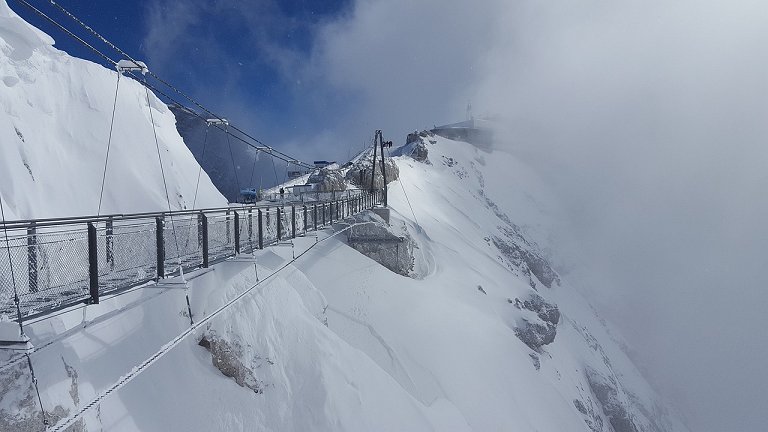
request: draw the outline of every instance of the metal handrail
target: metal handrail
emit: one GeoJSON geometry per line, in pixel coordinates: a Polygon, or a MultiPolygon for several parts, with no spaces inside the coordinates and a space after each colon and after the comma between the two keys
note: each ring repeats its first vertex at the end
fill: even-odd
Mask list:
{"type": "MultiPolygon", "coordinates": [[[[50,218],[33,219],[4,221],[0,221],[0,229],[6,229],[10,230],[15,229],[26,228],[34,224],[37,228],[66,225],[85,223],[105,222],[109,220],[117,221],[120,220],[130,220],[171,216],[194,215],[201,213],[216,213],[236,210],[241,209],[261,209],[274,207],[276,203],[255,203],[249,204],[232,203],[226,207],[218,207],[189,210],[163,211],[132,213],[121,213],[93,216],[81,216],[50,218]]],[[[359,190],[354,190],[355,194],[349,198],[359,196],[363,193],[359,190]]],[[[318,201],[317,203],[334,201],[331,199],[318,201]]],[[[323,193],[329,193],[333,191],[328,191],[323,193]]]]}

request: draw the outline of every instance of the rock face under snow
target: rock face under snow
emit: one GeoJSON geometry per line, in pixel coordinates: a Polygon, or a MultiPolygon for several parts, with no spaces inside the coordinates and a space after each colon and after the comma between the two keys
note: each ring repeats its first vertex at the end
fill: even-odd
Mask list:
{"type": "Polygon", "coordinates": [[[213,365],[225,376],[233,379],[239,386],[248,388],[252,390],[256,393],[263,393],[263,382],[257,379],[252,369],[241,361],[244,354],[244,348],[237,342],[232,343],[213,332],[209,333],[201,337],[198,344],[210,352],[213,365]]]}
{"type": "Polygon", "coordinates": [[[609,420],[614,432],[639,432],[632,419],[631,415],[628,411],[628,407],[620,399],[615,378],[603,376],[598,372],[591,368],[587,368],[586,375],[589,385],[593,393],[602,406],[602,410],[609,420]]]}
{"type": "MultiPolygon", "coordinates": [[[[369,189],[371,185],[372,171],[371,173],[372,159],[372,154],[358,160],[350,166],[346,174],[345,180],[363,189],[369,189]],[[361,170],[362,172],[362,184],[361,181],[361,170]]],[[[385,156],[384,161],[387,184],[397,180],[399,177],[399,170],[393,159],[385,156]]],[[[381,159],[379,155],[377,158],[375,172],[373,175],[373,184],[374,188],[379,189],[384,186],[384,177],[381,171],[381,159]]]]}
{"type": "Polygon", "coordinates": [[[392,152],[393,156],[408,156],[419,162],[427,164],[431,164],[428,157],[429,153],[427,143],[430,138],[435,136],[428,131],[424,131],[419,133],[413,132],[415,133],[408,134],[405,146],[399,148],[392,152]]]}
{"type": "Polygon", "coordinates": [[[347,185],[338,169],[322,168],[312,173],[305,184],[314,184],[316,191],[320,192],[341,191],[346,190],[347,185]]]}
{"type": "Polygon", "coordinates": [[[557,326],[560,320],[560,312],[557,306],[547,302],[539,295],[532,292],[526,300],[522,301],[515,299],[514,303],[517,308],[534,313],[521,318],[521,324],[515,330],[516,336],[532,349],[537,350],[543,346],[554,342],[557,331],[557,326]]]}

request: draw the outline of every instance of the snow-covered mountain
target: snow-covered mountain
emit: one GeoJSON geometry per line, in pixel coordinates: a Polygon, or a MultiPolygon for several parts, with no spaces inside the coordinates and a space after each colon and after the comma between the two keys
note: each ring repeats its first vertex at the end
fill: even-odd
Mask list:
{"type": "MultiPolygon", "coordinates": [[[[4,0],[0,0],[0,112],[0,191],[8,219],[91,215],[97,213],[118,73],[97,64],[70,56],[52,46],[53,39],[25,22],[12,11],[4,0]]],[[[167,209],[166,199],[145,88],[125,75],[120,82],[101,213],[152,211],[167,209]]],[[[199,166],[175,129],[175,118],[166,105],[150,92],[149,99],[173,208],[191,207],[199,166]]],[[[201,177],[198,204],[206,206],[221,205],[227,203],[203,172],[201,177]]]]}
{"type": "MultiPolygon", "coordinates": [[[[597,315],[580,292],[550,262],[549,221],[558,206],[534,173],[511,154],[425,134],[396,153],[398,179],[389,184],[389,221],[370,211],[330,229],[186,275],[193,318],[197,323],[249,288],[256,288],[215,318],[172,346],[167,344],[190,327],[184,285],[178,279],[145,286],[89,306],[25,324],[34,349],[29,358],[35,369],[40,401],[23,353],[0,351],[0,431],[44,430],[43,419],[52,425],[90,406],[70,430],[413,431],[548,431],[635,432],[688,431],[668,405],[659,398],[621,348],[625,344],[597,315]],[[89,403],[158,352],[157,360],[91,407],[89,403]]],[[[0,71],[4,87],[0,97],[3,106],[0,193],[15,217],[93,213],[98,195],[116,73],[53,49],[49,38],[24,23],[0,0],[0,71]]],[[[107,189],[106,211],[133,211],[163,208],[165,200],[142,87],[126,78],[121,88],[107,189]]],[[[173,114],[153,96],[152,105],[175,207],[189,206],[198,166],[175,130],[173,114]]],[[[213,205],[224,201],[204,175],[198,204],[213,205]]]]}

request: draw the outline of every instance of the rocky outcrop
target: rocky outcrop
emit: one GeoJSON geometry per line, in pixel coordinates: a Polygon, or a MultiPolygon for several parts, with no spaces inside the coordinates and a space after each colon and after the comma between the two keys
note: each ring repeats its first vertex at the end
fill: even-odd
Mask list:
{"type": "Polygon", "coordinates": [[[243,353],[242,347],[236,343],[231,343],[212,332],[208,332],[197,343],[211,353],[213,366],[217,368],[224,375],[233,379],[236,383],[242,387],[248,388],[257,393],[263,393],[264,386],[262,381],[258,380],[254,375],[252,370],[245,365],[241,360],[243,353]]]}
{"type": "Polygon", "coordinates": [[[608,419],[612,427],[615,432],[639,432],[626,405],[622,401],[619,396],[620,392],[616,379],[611,376],[605,376],[593,369],[587,367],[586,372],[586,377],[592,392],[599,402],[602,407],[603,413],[608,419]]]}
{"type": "MultiPolygon", "coordinates": [[[[513,265],[522,269],[523,272],[532,274],[545,287],[550,288],[555,284],[559,284],[560,280],[557,274],[546,259],[537,253],[527,248],[522,247],[509,238],[513,236],[508,235],[506,239],[495,236],[490,239],[502,255],[513,265]]],[[[532,280],[531,286],[535,289],[535,284],[532,280]]]]}
{"type": "MultiPolygon", "coordinates": [[[[371,177],[372,155],[360,160],[352,164],[345,176],[346,180],[364,189],[369,189],[371,186],[371,177]],[[361,181],[361,170],[362,172],[362,184],[361,181]]],[[[385,156],[384,160],[387,184],[391,183],[399,178],[399,169],[393,160],[385,156]]],[[[374,177],[374,188],[379,189],[384,188],[384,178],[381,169],[381,159],[377,157],[376,166],[374,177]]]]}
{"type": "Polygon", "coordinates": [[[514,299],[515,306],[519,309],[531,312],[528,317],[521,318],[520,323],[515,329],[515,333],[517,337],[533,350],[538,350],[543,346],[554,342],[557,330],[557,325],[560,320],[560,312],[556,305],[546,302],[542,297],[535,293],[531,293],[527,300],[514,299]]]}
{"type": "Polygon", "coordinates": [[[333,169],[323,168],[312,173],[308,179],[306,184],[315,184],[316,191],[320,192],[341,191],[346,190],[346,183],[340,172],[333,169]]]}

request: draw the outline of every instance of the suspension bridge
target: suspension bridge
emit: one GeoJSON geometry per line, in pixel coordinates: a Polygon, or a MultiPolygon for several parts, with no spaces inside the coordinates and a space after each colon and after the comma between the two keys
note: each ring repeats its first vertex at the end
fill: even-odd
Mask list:
{"type": "MultiPolygon", "coordinates": [[[[7,221],[5,217],[4,203],[0,196],[0,228],[3,238],[0,244],[0,316],[11,318],[18,326],[18,337],[0,341],[0,350],[17,353],[0,366],[0,373],[26,360],[42,415],[44,430],[65,430],[91,408],[139,374],[202,325],[217,316],[260,284],[299,258],[304,252],[215,311],[196,323],[189,309],[190,325],[186,330],[79,409],[54,425],[49,424],[34,369],[32,355],[51,345],[50,341],[35,348],[24,332],[25,323],[51,317],[55,312],[96,305],[104,298],[118,296],[135,288],[159,283],[166,278],[177,278],[184,282],[188,308],[190,308],[185,273],[214,266],[218,263],[276,245],[291,243],[293,239],[319,231],[357,213],[386,203],[386,189],[374,189],[372,175],[371,188],[301,194],[298,199],[287,200],[281,196],[279,202],[235,203],[220,208],[196,208],[202,166],[199,170],[191,209],[174,210],[168,192],[168,185],[150,101],[150,90],[165,102],[182,107],[205,122],[204,155],[209,129],[216,128],[225,134],[234,170],[236,166],[232,150],[232,140],[272,157],[273,169],[275,159],[305,169],[314,169],[314,165],[303,162],[266,144],[209,109],[118,47],[53,0],[44,1],[76,25],[85,35],[78,34],[27,0],[15,0],[50,24],[86,47],[117,72],[109,135],[105,137],[104,164],[96,214],[87,216],[7,221]],[[109,166],[109,157],[114,125],[119,116],[116,109],[121,77],[130,77],[144,86],[160,171],[162,175],[167,209],[147,213],[102,214],[102,204],[109,166]],[[116,60],[96,47],[96,43],[105,45],[120,57],[116,60]],[[178,99],[189,101],[195,109],[184,104],[178,99]]],[[[384,173],[384,146],[382,141],[381,168],[384,173]]],[[[376,167],[374,142],[373,174],[376,167]]],[[[238,190],[243,186],[237,178],[238,190]]],[[[346,225],[341,232],[355,225],[346,225]]]]}

